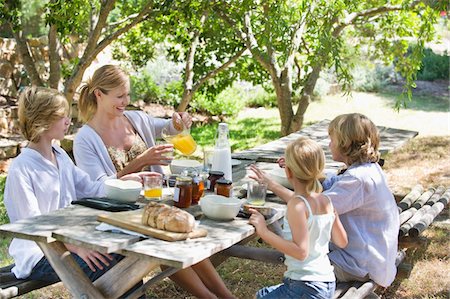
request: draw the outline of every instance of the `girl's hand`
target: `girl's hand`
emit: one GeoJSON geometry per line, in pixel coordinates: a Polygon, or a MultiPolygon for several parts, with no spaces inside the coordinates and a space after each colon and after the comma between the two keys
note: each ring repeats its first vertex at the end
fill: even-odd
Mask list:
{"type": "Polygon", "coordinates": [[[279,167],[284,168],[285,168],[286,164],[285,166],[285,157],[281,157],[277,159],[277,163],[279,164],[279,167]]]}
{"type": "Polygon", "coordinates": [[[145,162],[145,165],[169,165],[173,159],[173,145],[171,144],[163,144],[161,145],[156,145],[147,149],[144,153],[141,154],[145,162]]]}
{"type": "Polygon", "coordinates": [[[250,174],[249,177],[261,183],[263,183],[267,184],[269,189],[269,184],[271,181],[270,177],[262,170],[257,167],[256,165],[252,164],[250,166],[250,170],[252,170],[254,174],[250,174]]]}
{"type": "Polygon", "coordinates": [[[66,244],[66,246],[68,250],[76,254],[82,258],[86,263],[90,269],[91,271],[96,272],[96,267],[101,270],[103,270],[103,265],[109,266],[109,261],[113,261],[113,257],[107,254],[102,254],[96,251],[91,250],[80,247],[75,246],[66,244]]]}
{"type": "Polygon", "coordinates": [[[174,128],[179,131],[182,131],[184,127],[189,129],[192,125],[192,117],[186,112],[174,112],[172,116],[172,120],[174,128]]]}
{"type": "Polygon", "coordinates": [[[263,215],[256,210],[251,208],[250,207],[249,211],[251,214],[250,218],[249,219],[249,223],[251,224],[255,227],[256,231],[259,235],[266,230],[267,230],[267,226],[263,215]]]}

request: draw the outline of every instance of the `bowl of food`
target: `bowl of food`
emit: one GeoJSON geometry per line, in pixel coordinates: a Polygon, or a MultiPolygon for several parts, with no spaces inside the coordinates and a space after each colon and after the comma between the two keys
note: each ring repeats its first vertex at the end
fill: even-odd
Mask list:
{"type": "Polygon", "coordinates": [[[243,203],[242,201],[236,198],[218,195],[210,194],[212,195],[207,195],[200,199],[200,203],[201,209],[205,216],[209,218],[214,220],[225,221],[233,220],[237,215],[243,203]]]}
{"type": "Polygon", "coordinates": [[[292,190],[293,190],[293,188],[291,184],[288,180],[284,168],[275,168],[267,172],[272,179],[277,182],[283,186],[292,190]]]}
{"type": "Polygon", "coordinates": [[[104,182],[105,188],[106,197],[112,199],[125,202],[136,202],[139,196],[142,189],[142,184],[139,182],[130,180],[110,179],[104,182]]]}
{"type": "Polygon", "coordinates": [[[181,159],[177,160],[172,160],[172,161],[169,166],[172,174],[180,174],[186,169],[190,171],[193,170],[197,170],[195,171],[200,172],[202,170],[203,166],[200,162],[195,160],[189,159],[181,159]]]}

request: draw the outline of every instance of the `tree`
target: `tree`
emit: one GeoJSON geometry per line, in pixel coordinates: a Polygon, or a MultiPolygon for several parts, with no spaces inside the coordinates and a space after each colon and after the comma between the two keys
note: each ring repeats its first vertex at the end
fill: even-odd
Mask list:
{"type": "Polygon", "coordinates": [[[437,11],[426,1],[399,0],[395,1],[352,1],[346,0],[336,1],[316,0],[284,1],[271,0],[265,1],[247,1],[214,1],[214,9],[244,43],[254,59],[270,77],[276,95],[281,121],[281,134],[286,135],[300,129],[320,73],[324,68],[333,67],[344,88],[348,91],[352,79],[348,72],[351,66],[345,58],[348,48],[347,39],[359,51],[358,45],[364,42],[368,44],[371,55],[381,58],[386,62],[395,62],[396,69],[406,78],[407,87],[413,87],[415,76],[420,65],[424,43],[431,40],[434,32],[433,25],[436,21],[437,11]],[[411,37],[417,41],[417,46],[411,54],[407,56],[408,41],[411,37]],[[298,103],[298,109],[294,111],[294,103],[298,103]]]}
{"type": "Polygon", "coordinates": [[[64,92],[70,103],[73,99],[76,89],[81,82],[84,72],[94,60],[99,53],[124,33],[137,24],[158,14],[169,5],[171,1],[147,1],[143,0],[123,1],[117,4],[115,0],[94,1],[84,0],[61,1],[51,0],[45,3],[45,19],[48,26],[49,54],[49,78],[47,82],[36,68],[36,62],[28,49],[27,40],[23,34],[20,17],[21,13],[21,2],[17,0],[0,0],[1,20],[7,24],[16,41],[19,53],[22,57],[25,68],[32,84],[40,86],[47,85],[56,89],[61,78],[62,60],[60,52],[64,53],[71,39],[76,39],[78,44],[84,45],[81,55],[73,57],[69,65],[63,65],[64,81],[64,92]]]}
{"type": "Polygon", "coordinates": [[[167,12],[148,22],[144,22],[130,31],[121,38],[121,43],[127,47],[130,60],[138,67],[144,66],[150,57],[141,51],[157,43],[164,43],[167,48],[167,56],[171,61],[184,63],[183,76],[183,91],[180,102],[177,108],[178,111],[185,111],[196,92],[201,91],[207,94],[211,99],[235,81],[238,73],[236,62],[240,59],[246,50],[245,44],[235,36],[233,30],[216,15],[215,11],[211,9],[210,1],[196,0],[192,1],[176,1],[167,12]]]}

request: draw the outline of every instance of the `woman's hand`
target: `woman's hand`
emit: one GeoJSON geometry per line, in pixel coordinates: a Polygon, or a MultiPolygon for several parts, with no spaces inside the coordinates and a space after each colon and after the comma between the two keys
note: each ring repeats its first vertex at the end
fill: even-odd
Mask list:
{"type": "Polygon", "coordinates": [[[164,144],[160,145],[156,145],[147,149],[147,150],[139,156],[143,159],[144,163],[143,167],[144,166],[149,165],[169,165],[173,159],[173,145],[171,144],[164,144]]]}
{"type": "Polygon", "coordinates": [[[174,128],[179,131],[182,131],[184,127],[189,129],[192,125],[192,117],[186,112],[174,112],[172,116],[172,120],[174,128]]]}
{"type": "Polygon", "coordinates": [[[255,228],[257,233],[260,235],[266,230],[267,230],[267,226],[265,221],[264,216],[255,209],[250,208],[249,211],[251,214],[250,218],[249,219],[249,223],[253,225],[255,228]]]}
{"type": "Polygon", "coordinates": [[[110,261],[114,260],[112,256],[107,254],[102,254],[96,251],[91,250],[80,247],[74,246],[75,245],[66,244],[67,249],[81,257],[86,263],[91,270],[91,271],[96,272],[96,267],[101,270],[103,270],[103,265],[109,266],[109,261],[110,261]]]}

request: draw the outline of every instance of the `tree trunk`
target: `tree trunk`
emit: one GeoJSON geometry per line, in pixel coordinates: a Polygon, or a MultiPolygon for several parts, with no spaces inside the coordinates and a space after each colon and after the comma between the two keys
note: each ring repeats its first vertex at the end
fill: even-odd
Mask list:
{"type": "Polygon", "coordinates": [[[60,79],[61,75],[60,62],[60,57],[57,52],[58,51],[57,46],[57,32],[56,27],[53,23],[50,27],[48,36],[49,40],[49,62],[50,66],[49,79],[49,85],[51,88],[58,89],[60,79]]]}
{"type": "Polygon", "coordinates": [[[292,107],[292,88],[290,75],[291,75],[289,71],[285,69],[281,74],[280,77],[271,76],[272,80],[275,90],[281,122],[281,135],[285,136],[292,132],[292,122],[294,114],[292,107]]]}
{"type": "Polygon", "coordinates": [[[29,50],[27,42],[22,36],[21,32],[15,31],[11,23],[8,23],[10,29],[15,39],[17,44],[17,48],[29,77],[32,85],[43,86],[42,80],[40,77],[35,65],[31,54],[29,50]]]}

